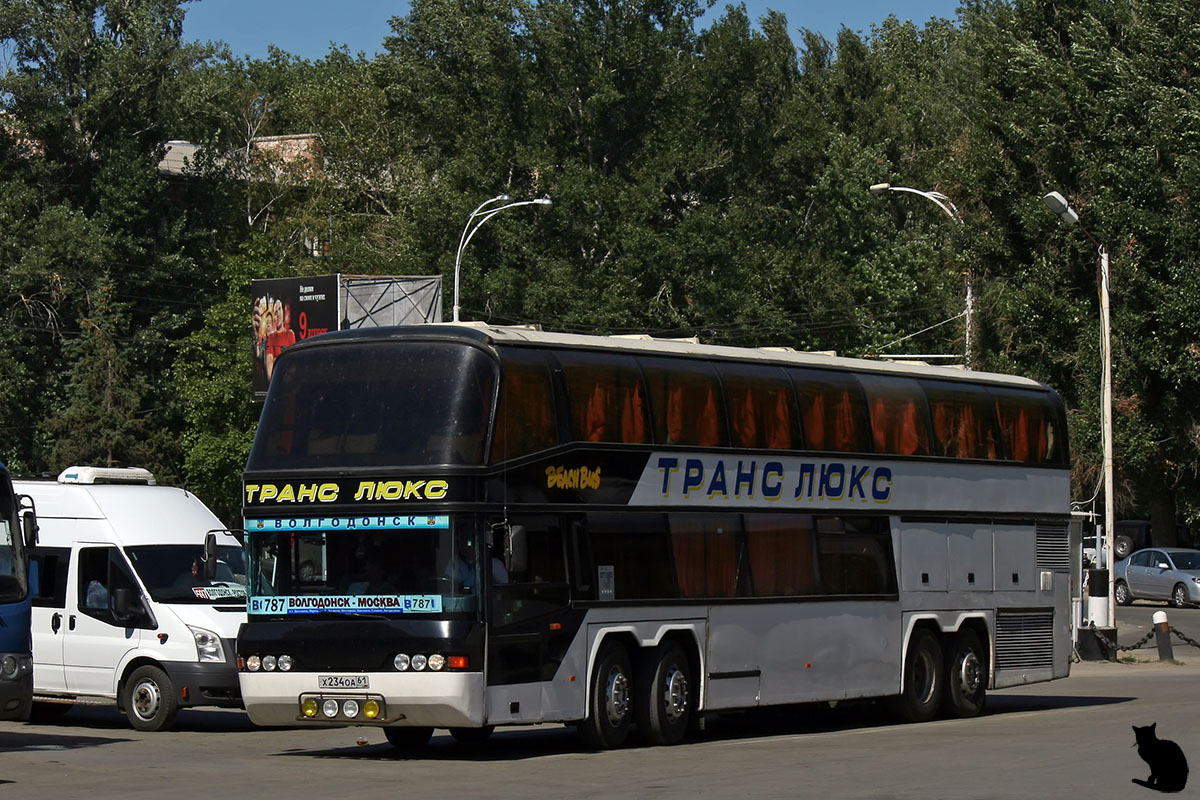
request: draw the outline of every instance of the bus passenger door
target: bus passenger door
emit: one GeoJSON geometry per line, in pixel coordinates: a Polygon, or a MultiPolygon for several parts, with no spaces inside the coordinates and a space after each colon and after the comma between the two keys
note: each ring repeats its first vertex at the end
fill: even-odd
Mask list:
{"type": "MultiPolygon", "coordinates": [[[[566,647],[562,640],[569,597],[560,520],[554,515],[510,519],[510,525],[523,527],[527,556],[525,564],[514,564],[511,573],[505,568],[502,575],[493,565],[489,598],[489,617],[487,681],[488,689],[488,718],[491,723],[541,720],[543,713],[544,682],[552,681],[566,647]]],[[[503,545],[498,534],[492,550],[494,560],[503,558],[503,545]]]]}

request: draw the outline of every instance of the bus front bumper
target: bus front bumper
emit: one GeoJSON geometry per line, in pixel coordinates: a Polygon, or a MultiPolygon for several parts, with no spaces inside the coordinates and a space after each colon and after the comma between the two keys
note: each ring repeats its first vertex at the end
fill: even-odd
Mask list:
{"type": "Polygon", "coordinates": [[[348,677],[366,677],[367,685],[361,688],[345,689],[320,688],[320,676],[316,673],[280,672],[258,673],[240,672],[239,676],[242,700],[251,721],[260,726],[292,726],[298,723],[317,726],[392,724],[438,727],[478,727],[484,724],[484,674],[477,672],[408,672],[367,673],[348,677]],[[368,700],[376,700],[381,712],[373,720],[364,714],[368,700]],[[316,716],[306,716],[302,708],[306,699],[316,700],[316,716]],[[353,717],[344,712],[347,701],[355,701],[358,711],[353,717]],[[329,699],[337,703],[337,713],[329,717],[325,712],[329,699]]]}

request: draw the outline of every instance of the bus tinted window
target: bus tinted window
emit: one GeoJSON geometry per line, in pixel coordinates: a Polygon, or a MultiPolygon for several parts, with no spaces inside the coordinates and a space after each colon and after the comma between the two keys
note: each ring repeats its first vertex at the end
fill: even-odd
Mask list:
{"type": "Polygon", "coordinates": [[[928,399],[933,425],[933,451],[936,456],[964,459],[999,459],[999,446],[990,394],[984,388],[962,384],[924,380],[920,381],[928,399]]]}
{"type": "Polygon", "coordinates": [[[778,368],[722,363],[718,368],[722,379],[730,421],[730,444],[735,447],[770,449],[789,449],[798,447],[791,389],[782,370],[778,368]]]}
{"type": "Polygon", "coordinates": [[[378,342],[353,342],[330,347],[286,350],[276,367],[246,469],[385,466],[482,462],[484,437],[496,380],[496,365],[481,351],[470,346],[425,342],[394,343],[378,342]]]}
{"type": "Polygon", "coordinates": [[[877,521],[833,518],[818,518],[818,546],[821,583],[823,593],[829,595],[865,595],[896,594],[897,586],[890,534],[877,521]]]}
{"type": "Polygon", "coordinates": [[[815,580],[813,554],[813,519],[811,515],[748,514],[745,518],[747,547],[752,580],[752,594],[757,597],[778,597],[812,595],[815,591],[815,580]]]}
{"type": "Polygon", "coordinates": [[[790,371],[797,395],[805,445],[808,449],[822,451],[855,452],[870,452],[862,389],[853,376],[837,372],[805,369],[790,371]]]}
{"type": "Polygon", "coordinates": [[[746,574],[742,552],[738,542],[739,518],[735,515],[721,514],[715,515],[673,514],[668,517],[680,595],[689,598],[728,598],[738,595],[739,579],[746,574]]]}
{"type": "Polygon", "coordinates": [[[1064,424],[1049,396],[1040,392],[993,388],[992,392],[1006,455],[1008,459],[1028,463],[1066,464],[1066,440],[1064,424]]]}
{"type": "Polygon", "coordinates": [[[645,443],[649,441],[644,387],[636,364],[631,357],[614,354],[599,354],[564,350],[556,354],[563,371],[573,434],[577,441],[631,443],[645,443]]]}
{"type": "Polygon", "coordinates": [[[549,368],[541,353],[513,348],[502,350],[503,375],[497,408],[490,462],[494,463],[555,446],[558,442],[553,388],[549,368]]]}
{"type": "Polygon", "coordinates": [[[864,374],[859,377],[866,393],[875,453],[905,455],[927,455],[931,452],[928,426],[929,414],[924,394],[916,380],[890,376],[864,374]]]}
{"type": "Polygon", "coordinates": [[[661,514],[595,514],[588,517],[588,530],[593,564],[592,569],[593,580],[597,588],[597,599],[618,601],[678,597],[672,565],[671,547],[661,514]],[[610,571],[613,579],[611,597],[605,596],[605,581],[598,576],[610,571]]]}
{"type": "Polygon", "coordinates": [[[721,392],[715,371],[711,366],[701,362],[652,358],[640,358],[649,386],[653,413],[655,441],[663,445],[727,446],[721,392]]]}

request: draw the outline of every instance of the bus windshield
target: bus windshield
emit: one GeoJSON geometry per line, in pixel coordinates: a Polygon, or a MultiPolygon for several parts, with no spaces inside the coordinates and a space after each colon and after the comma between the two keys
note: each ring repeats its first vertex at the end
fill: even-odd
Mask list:
{"type": "Polygon", "coordinates": [[[215,604],[244,603],[246,596],[246,568],[242,549],[230,546],[218,546],[216,574],[212,580],[206,579],[202,545],[170,545],[132,546],[125,549],[129,559],[152,598],[156,602],[215,604]]]}
{"type": "MultiPolygon", "coordinates": [[[[367,615],[416,614],[476,618],[480,604],[483,577],[478,550],[474,523],[458,518],[453,528],[448,516],[421,517],[413,527],[395,527],[377,530],[357,530],[325,528],[272,531],[257,530],[255,521],[247,520],[250,579],[250,614],[290,615],[324,613],[367,615]]],[[[491,567],[492,580],[498,580],[497,567],[491,567]]]]}
{"type": "Polygon", "coordinates": [[[381,467],[436,464],[482,464],[486,429],[492,405],[498,367],[481,349],[448,342],[349,342],[325,348],[299,349],[285,353],[275,370],[247,470],[337,467],[381,467]]]}
{"type": "Polygon", "coordinates": [[[28,583],[24,549],[21,544],[21,533],[16,498],[8,481],[6,477],[0,483],[0,604],[22,600],[27,594],[28,583]]]}

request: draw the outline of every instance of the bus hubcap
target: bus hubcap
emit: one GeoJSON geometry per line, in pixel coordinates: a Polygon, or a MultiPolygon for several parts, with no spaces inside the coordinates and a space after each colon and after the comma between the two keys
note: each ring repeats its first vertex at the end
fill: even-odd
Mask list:
{"type": "Polygon", "coordinates": [[[665,679],[665,711],[667,718],[673,722],[677,721],[687,713],[688,691],[686,676],[677,668],[671,668],[665,679]]]}
{"type": "Polygon", "coordinates": [[[629,682],[627,677],[620,668],[614,667],[609,673],[606,685],[606,711],[610,722],[616,725],[622,722],[627,714],[629,701],[629,682]]]}
{"type": "Polygon", "coordinates": [[[981,664],[975,652],[967,651],[960,657],[958,673],[957,677],[963,694],[967,696],[975,695],[980,685],[982,676],[981,664]]]}
{"type": "Polygon", "coordinates": [[[160,704],[160,696],[159,687],[152,681],[142,681],[135,688],[133,692],[133,703],[135,711],[140,718],[147,721],[153,718],[160,704]]]}

